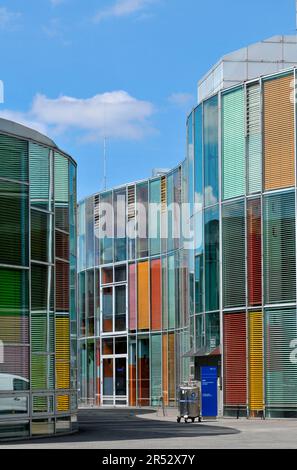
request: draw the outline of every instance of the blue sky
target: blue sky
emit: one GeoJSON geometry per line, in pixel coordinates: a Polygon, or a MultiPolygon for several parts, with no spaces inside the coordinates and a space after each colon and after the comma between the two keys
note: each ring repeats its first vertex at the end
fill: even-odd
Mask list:
{"type": "Polygon", "coordinates": [[[295,30],[294,0],[223,0],[10,0],[0,2],[0,47],[1,59],[0,78],[5,84],[5,102],[0,105],[0,115],[26,123],[45,132],[77,160],[79,167],[79,199],[103,188],[103,134],[108,135],[108,187],[148,177],[154,167],[171,168],[183,159],[185,154],[186,115],[195,104],[197,81],[223,54],[276,34],[293,34],[295,30]]]}

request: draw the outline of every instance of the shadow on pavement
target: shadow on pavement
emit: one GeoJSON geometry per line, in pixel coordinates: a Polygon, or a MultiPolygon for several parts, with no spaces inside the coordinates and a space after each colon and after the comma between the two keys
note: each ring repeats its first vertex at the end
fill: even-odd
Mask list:
{"type": "MultiPolygon", "coordinates": [[[[180,438],[237,434],[241,432],[233,428],[212,425],[210,426],[205,423],[182,423],[178,424],[173,422],[144,419],[139,416],[142,414],[152,413],[152,410],[126,409],[100,409],[84,410],[80,410],[78,415],[79,427],[79,432],[69,436],[64,436],[49,438],[43,438],[31,441],[30,444],[54,443],[73,442],[102,442],[136,440],[157,439],[180,438]]],[[[5,445],[14,444],[17,442],[6,442],[5,445]]],[[[18,444],[22,443],[29,441],[17,441],[18,444]]]]}

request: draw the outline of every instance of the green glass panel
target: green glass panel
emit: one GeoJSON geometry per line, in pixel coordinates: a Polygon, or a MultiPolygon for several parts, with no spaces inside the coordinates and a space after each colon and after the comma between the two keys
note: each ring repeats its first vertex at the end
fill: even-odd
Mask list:
{"type": "Polygon", "coordinates": [[[84,201],[83,203],[79,204],[78,209],[78,271],[82,271],[87,268],[86,267],[86,219],[85,212],[86,206],[84,201]]]}
{"type": "Polygon", "coordinates": [[[150,256],[158,255],[160,252],[161,246],[160,246],[161,226],[161,215],[160,211],[161,207],[161,183],[160,179],[149,182],[149,192],[150,196],[149,219],[149,227],[150,249],[150,256]]]}
{"type": "Polygon", "coordinates": [[[73,164],[69,163],[69,211],[70,233],[70,251],[71,255],[76,256],[77,254],[76,226],[77,197],[76,180],[76,168],[73,164]]]}
{"type": "Polygon", "coordinates": [[[38,314],[31,314],[31,348],[32,352],[42,353],[46,353],[48,348],[47,345],[47,316],[46,312],[38,314]]]}
{"type": "Polygon", "coordinates": [[[160,402],[160,398],[162,395],[162,335],[152,335],[151,340],[151,369],[150,367],[151,375],[151,406],[158,406],[160,402]]]}
{"type": "Polygon", "coordinates": [[[207,207],[218,203],[219,193],[218,152],[218,97],[215,96],[205,102],[203,108],[204,144],[204,188],[205,206],[207,207]]]}
{"type": "Polygon", "coordinates": [[[148,256],[148,210],[148,184],[146,181],[145,183],[141,183],[136,186],[136,193],[137,213],[138,232],[137,241],[137,258],[144,258],[148,256]]]}
{"type": "Polygon", "coordinates": [[[168,229],[167,236],[167,251],[170,252],[174,249],[173,236],[173,224],[174,222],[173,217],[173,213],[171,209],[173,202],[174,202],[173,197],[173,174],[169,174],[167,178],[167,225],[168,229]]]}
{"type": "Polygon", "coordinates": [[[15,313],[20,311],[27,312],[28,310],[28,293],[29,289],[28,280],[28,275],[27,271],[16,270],[8,269],[4,269],[0,268],[0,312],[14,315],[15,313]]]}
{"type": "Polygon", "coordinates": [[[196,345],[195,343],[196,350],[197,350],[201,349],[204,345],[204,315],[199,315],[195,316],[195,331],[196,345]]]}
{"type": "Polygon", "coordinates": [[[100,230],[99,234],[100,242],[100,264],[108,264],[113,262],[113,234],[112,219],[109,210],[112,206],[112,192],[108,192],[100,196],[100,214],[104,223],[100,225],[100,230]]]}
{"type": "Polygon", "coordinates": [[[214,312],[216,313],[207,313],[206,316],[206,322],[205,320],[206,326],[206,330],[205,334],[206,340],[206,347],[209,352],[212,351],[220,345],[220,316],[219,312],[214,312]]]}
{"type": "Polygon", "coordinates": [[[48,311],[53,309],[53,279],[52,270],[50,267],[38,265],[32,265],[31,270],[31,311],[48,311]]]}
{"type": "Polygon", "coordinates": [[[202,104],[195,109],[195,145],[194,149],[195,167],[195,202],[198,206],[198,209],[201,210],[203,203],[203,121],[202,104]]]}
{"type": "Polygon", "coordinates": [[[264,269],[265,303],[270,304],[288,302],[294,302],[296,298],[296,246],[295,223],[295,192],[291,192],[274,195],[264,197],[264,269]]]}
{"type": "Polygon", "coordinates": [[[115,262],[119,262],[127,260],[127,250],[126,227],[126,188],[122,188],[114,192],[113,198],[114,198],[113,204],[114,208],[114,252],[115,262]]]}
{"type": "Polygon", "coordinates": [[[219,309],[219,231],[219,209],[217,205],[216,207],[205,210],[205,311],[213,311],[219,309]]]}
{"type": "Polygon", "coordinates": [[[24,185],[0,180],[0,263],[9,265],[24,266],[28,266],[28,223],[29,219],[28,214],[28,187],[24,185]]]}
{"type": "Polygon", "coordinates": [[[260,84],[252,85],[247,88],[247,153],[248,175],[248,192],[253,193],[260,192],[262,188],[262,127],[261,123],[262,119],[261,110],[261,97],[260,84]]]}
{"type": "Polygon", "coordinates": [[[297,330],[297,318],[296,309],[289,309],[267,310],[265,313],[265,372],[266,406],[276,408],[296,409],[297,403],[297,377],[296,356],[293,351],[296,346],[297,330]]]}
{"type": "Polygon", "coordinates": [[[4,135],[0,135],[0,177],[8,179],[18,180],[24,182],[28,182],[28,143],[25,141],[17,139],[13,137],[4,135]]]}
{"type": "Polygon", "coordinates": [[[55,179],[55,209],[56,227],[62,230],[69,231],[69,166],[68,159],[59,153],[55,153],[55,173],[54,171],[55,179]]]}
{"type": "Polygon", "coordinates": [[[224,205],[222,210],[223,252],[223,303],[225,308],[239,307],[244,306],[246,302],[245,275],[245,210],[244,201],[240,201],[235,203],[224,205]]]}
{"type": "Polygon", "coordinates": [[[52,262],[52,246],[50,246],[51,223],[49,222],[53,219],[46,213],[38,211],[31,210],[31,259],[35,261],[48,262],[52,262]]]}
{"type": "Polygon", "coordinates": [[[224,199],[239,197],[245,194],[245,109],[244,90],[241,88],[226,94],[222,95],[222,136],[223,194],[224,199]]]}
{"type": "Polygon", "coordinates": [[[86,267],[89,268],[94,266],[94,200],[92,196],[91,198],[87,199],[85,205],[86,203],[86,267]]]}
{"type": "Polygon", "coordinates": [[[187,125],[187,142],[188,152],[187,156],[188,164],[188,200],[190,207],[190,213],[191,217],[193,214],[194,192],[194,112],[192,112],[189,117],[187,125]]]}
{"type": "Polygon", "coordinates": [[[195,214],[195,243],[196,247],[195,264],[195,313],[201,313],[204,309],[204,301],[203,296],[204,290],[204,241],[203,218],[203,212],[201,211],[195,214]]]}
{"type": "Polygon", "coordinates": [[[39,208],[47,210],[51,207],[49,206],[50,188],[50,151],[48,148],[29,142],[29,149],[30,157],[29,161],[30,177],[30,199],[31,205],[35,206],[39,208]]]}
{"type": "Polygon", "coordinates": [[[48,356],[42,355],[32,354],[31,363],[31,388],[35,390],[37,389],[42,390],[47,389],[48,364],[48,356]]]}

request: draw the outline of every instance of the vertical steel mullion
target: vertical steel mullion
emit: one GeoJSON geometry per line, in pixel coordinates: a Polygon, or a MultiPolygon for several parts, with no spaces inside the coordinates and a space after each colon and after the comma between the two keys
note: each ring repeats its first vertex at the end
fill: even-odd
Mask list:
{"type": "Polygon", "coordinates": [[[265,353],[265,288],[266,290],[265,281],[265,271],[264,258],[265,242],[264,237],[265,235],[264,230],[265,226],[264,222],[265,214],[264,210],[265,208],[264,200],[265,182],[265,139],[264,116],[264,91],[263,80],[261,77],[260,82],[260,110],[261,132],[262,147],[261,164],[261,230],[261,272],[262,294],[262,344],[263,352],[262,350],[263,372],[263,391],[262,389],[263,397],[263,413],[264,419],[266,412],[266,404],[265,389],[266,376],[265,353]]]}
{"type": "Polygon", "coordinates": [[[220,266],[219,268],[220,272],[219,287],[219,298],[220,320],[220,332],[221,354],[221,381],[220,385],[221,389],[220,394],[220,404],[221,408],[220,413],[223,417],[224,413],[224,379],[225,381],[224,372],[224,334],[223,291],[223,220],[223,208],[222,204],[223,200],[223,171],[222,164],[223,166],[222,143],[223,136],[222,127],[223,112],[222,99],[222,92],[219,92],[218,97],[218,143],[219,175],[219,244],[219,253],[220,251],[219,262],[220,266]]]}
{"type": "MultiPolygon", "coordinates": [[[[205,149],[204,144],[205,146],[204,131],[204,102],[201,104],[202,108],[202,123],[201,121],[202,129],[202,133],[201,131],[202,137],[202,175],[202,219],[201,223],[202,223],[201,231],[202,235],[203,259],[203,264],[202,287],[202,348],[206,345],[206,288],[206,251],[205,228],[205,168],[205,149]]],[[[219,108],[218,110],[218,122],[219,120],[219,108]]],[[[200,376],[200,374],[197,375],[200,376]]]]}
{"type": "Polygon", "coordinates": [[[30,421],[29,424],[29,429],[30,437],[32,437],[32,430],[33,408],[33,401],[32,378],[32,311],[31,307],[32,301],[32,295],[31,274],[32,270],[31,255],[31,201],[30,194],[31,182],[30,159],[30,145],[27,141],[28,157],[28,161],[27,166],[29,186],[28,189],[28,199],[27,203],[28,215],[28,260],[29,268],[28,277],[29,293],[28,291],[29,311],[29,349],[29,365],[28,363],[29,371],[29,382],[30,386],[28,400],[28,405],[29,409],[28,412],[30,421]]]}
{"type": "Polygon", "coordinates": [[[244,205],[245,241],[244,239],[245,247],[245,295],[246,333],[246,407],[247,417],[249,417],[249,403],[250,399],[249,390],[249,313],[248,309],[249,303],[248,273],[248,207],[247,201],[248,189],[248,161],[247,154],[248,156],[247,139],[247,119],[248,105],[247,94],[248,92],[246,82],[243,89],[244,95],[244,122],[245,130],[244,128],[245,137],[245,159],[244,157],[245,165],[245,194],[244,205]]]}

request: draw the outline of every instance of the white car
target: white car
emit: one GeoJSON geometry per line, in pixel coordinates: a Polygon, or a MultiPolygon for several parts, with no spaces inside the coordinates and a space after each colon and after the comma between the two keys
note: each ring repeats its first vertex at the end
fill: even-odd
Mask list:
{"type": "Polygon", "coordinates": [[[4,374],[0,373],[0,414],[27,413],[28,409],[28,398],[25,396],[19,396],[13,395],[9,396],[9,392],[21,392],[25,391],[29,389],[29,381],[22,377],[14,375],[8,374],[4,374]],[[1,395],[7,391],[7,396],[1,396],[1,395]]]}

